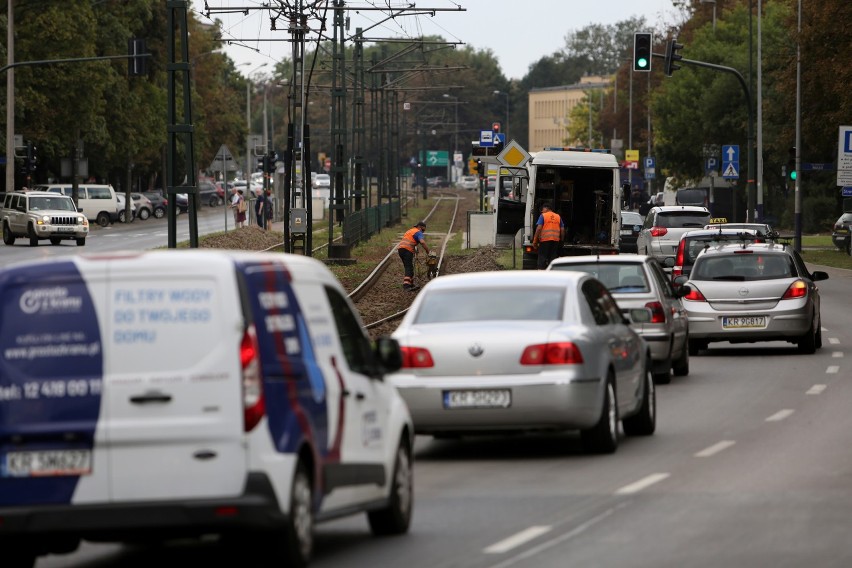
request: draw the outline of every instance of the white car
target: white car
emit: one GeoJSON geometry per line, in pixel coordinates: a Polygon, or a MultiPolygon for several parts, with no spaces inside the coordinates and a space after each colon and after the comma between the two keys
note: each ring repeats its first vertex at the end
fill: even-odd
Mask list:
{"type": "Polygon", "coordinates": [[[473,175],[466,175],[461,177],[458,183],[459,188],[467,190],[477,190],[479,187],[479,180],[477,176],[473,175]]]}
{"type": "Polygon", "coordinates": [[[233,536],[246,565],[304,566],[312,553],[314,523],[356,513],[365,513],[374,535],[402,534],[408,530],[413,505],[412,470],[413,425],[403,400],[383,375],[400,367],[400,349],[391,338],[379,338],[372,344],[342,286],[320,261],[298,255],[194,249],[120,253],[90,257],[79,255],[24,262],[5,268],[0,284],[0,474],[0,555],[2,567],[32,566],[37,555],[74,551],[80,540],[115,541],[182,538],[213,534],[233,536]]]}
{"type": "MultiPolygon", "coordinates": [[[[118,216],[118,220],[123,223],[127,223],[126,214],[126,207],[125,194],[122,192],[116,192],[116,196],[118,204],[116,211],[118,216]]],[[[131,199],[131,220],[135,219],[137,214],[137,207],[135,201],[131,199]]]]}
{"type": "Polygon", "coordinates": [[[642,229],[637,238],[637,244],[638,254],[653,256],[666,266],[666,258],[674,260],[682,235],[690,230],[701,229],[710,222],[710,213],[707,208],[692,206],[660,206],[651,208],[646,215],[642,229]]]}

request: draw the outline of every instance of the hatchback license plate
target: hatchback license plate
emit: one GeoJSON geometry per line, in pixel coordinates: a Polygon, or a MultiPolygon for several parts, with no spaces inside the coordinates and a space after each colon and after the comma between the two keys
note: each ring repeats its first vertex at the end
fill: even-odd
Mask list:
{"type": "Polygon", "coordinates": [[[456,390],[443,392],[443,400],[444,408],[450,409],[463,408],[508,408],[511,404],[511,390],[507,389],[494,389],[492,390],[456,390]]]}
{"type": "Polygon", "coordinates": [[[723,329],[761,329],[766,327],[766,316],[738,316],[736,317],[723,317],[722,324],[723,329]]]}
{"type": "Polygon", "coordinates": [[[50,450],[19,452],[8,452],[5,456],[2,466],[2,476],[7,477],[31,477],[88,475],[92,470],[92,457],[91,450],[85,449],[75,449],[71,450],[50,450]]]}

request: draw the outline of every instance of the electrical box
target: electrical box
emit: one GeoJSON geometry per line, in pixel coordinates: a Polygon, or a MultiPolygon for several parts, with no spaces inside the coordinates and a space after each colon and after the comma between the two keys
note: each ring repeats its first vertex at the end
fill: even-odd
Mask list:
{"type": "Polygon", "coordinates": [[[307,210],[303,208],[294,208],[290,210],[290,232],[293,234],[303,234],[308,232],[308,223],[307,210]]]}

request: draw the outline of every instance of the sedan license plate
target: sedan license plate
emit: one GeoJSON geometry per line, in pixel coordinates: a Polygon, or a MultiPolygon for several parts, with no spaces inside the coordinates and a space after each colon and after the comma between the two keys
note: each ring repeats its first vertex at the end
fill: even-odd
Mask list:
{"type": "Polygon", "coordinates": [[[628,229],[622,229],[620,232],[621,235],[628,235],[628,236],[632,234],[632,230],[628,229]]]}
{"type": "Polygon", "coordinates": [[[511,390],[507,389],[496,389],[486,390],[455,390],[443,392],[443,404],[445,409],[472,408],[508,408],[511,404],[511,390]]]}
{"type": "Polygon", "coordinates": [[[729,317],[723,317],[722,324],[723,329],[764,329],[767,325],[766,320],[766,316],[741,316],[729,317]]]}
{"type": "Polygon", "coordinates": [[[71,450],[51,450],[16,452],[8,452],[5,456],[0,470],[3,477],[33,477],[56,476],[74,476],[91,474],[92,468],[92,457],[91,450],[85,449],[73,449],[71,450]]]}

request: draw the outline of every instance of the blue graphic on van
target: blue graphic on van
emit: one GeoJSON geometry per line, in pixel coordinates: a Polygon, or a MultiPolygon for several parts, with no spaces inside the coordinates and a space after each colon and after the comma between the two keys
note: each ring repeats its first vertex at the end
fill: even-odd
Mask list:
{"type": "Polygon", "coordinates": [[[80,475],[90,466],[95,430],[99,415],[103,368],[101,335],[93,302],[85,281],[72,260],[7,269],[0,274],[0,506],[24,504],[65,504],[71,501],[80,475]]]}

